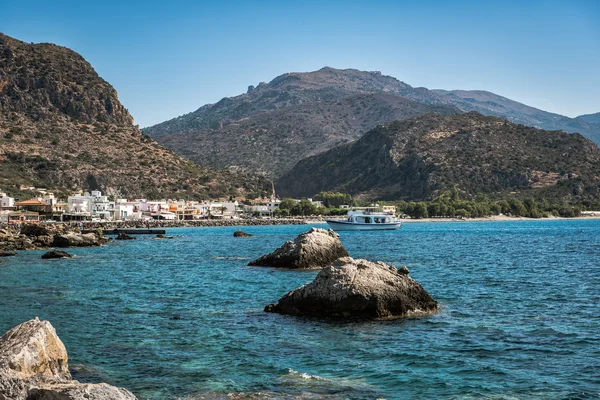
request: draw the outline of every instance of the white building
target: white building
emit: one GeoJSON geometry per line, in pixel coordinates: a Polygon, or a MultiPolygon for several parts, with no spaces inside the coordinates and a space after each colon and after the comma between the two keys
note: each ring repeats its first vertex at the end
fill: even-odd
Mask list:
{"type": "Polygon", "coordinates": [[[14,198],[10,197],[4,193],[0,191],[0,209],[12,209],[14,206],[14,198]]]}
{"type": "MultiPolygon", "coordinates": [[[[90,193],[78,194],[68,197],[66,209],[66,214],[73,216],[80,216],[98,218],[105,220],[110,220],[114,219],[115,211],[115,203],[108,200],[108,196],[103,196],[100,191],[93,191],[90,193]]],[[[51,202],[54,197],[52,194],[52,199],[49,199],[51,202]]]]}

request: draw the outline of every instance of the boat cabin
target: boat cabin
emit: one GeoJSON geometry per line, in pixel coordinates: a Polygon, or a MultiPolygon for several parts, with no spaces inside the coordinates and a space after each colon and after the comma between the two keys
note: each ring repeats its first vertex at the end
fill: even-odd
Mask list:
{"type": "Polygon", "coordinates": [[[347,218],[347,222],[359,224],[378,224],[393,223],[392,216],[388,215],[380,213],[381,214],[365,213],[360,212],[358,213],[349,213],[347,218]]]}

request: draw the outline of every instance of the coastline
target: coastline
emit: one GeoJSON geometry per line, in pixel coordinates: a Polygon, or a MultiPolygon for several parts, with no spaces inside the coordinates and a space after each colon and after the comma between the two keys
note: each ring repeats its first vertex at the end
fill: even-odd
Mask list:
{"type": "MultiPolygon", "coordinates": [[[[192,220],[158,220],[144,221],[140,220],[95,222],[89,221],[50,222],[46,221],[34,222],[41,225],[52,225],[63,224],[72,228],[81,228],[85,230],[105,229],[162,228],[203,227],[231,227],[285,225],[295,225],[326,224],[325,219],[341,219],[345,217],[335,216],[328,217],[306,216],[305,217],[283,218],[273,218],[263,219],[259,218],[239,219],[214,219],[192,220]]],[[[595,215],[572,217],[548,217],[540,218],[514,217],[503,215],[495,215],[490,217],[470,218],[423,218],[419,219],[403,218],[397,218],[402,223],[430,223],[453,222],[495,222],[528,221],[573,220],[600,220],[600,215],[595,215]]],[[[0,228],[15,227],[20,225],[0,223],[0,228]]]]}
{"type": "Polygon", "coordinates": [[[502,215],[495,215],[495,216],[476,218],[433,218],[411,219],[404,219],[400,218],[399,221],[403,223],[414,223],[437,222],[500,222],[523,221],[542,221],[565,220],[599,220],[600,216],[589,216],[567,217],[554,217],[556,216],[539,218],[517,217],[513,217],[502,215]]]}

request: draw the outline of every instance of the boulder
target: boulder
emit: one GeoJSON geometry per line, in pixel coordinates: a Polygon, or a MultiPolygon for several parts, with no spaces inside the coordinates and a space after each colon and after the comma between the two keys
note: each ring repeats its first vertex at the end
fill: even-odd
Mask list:
{"type": "Polygon", "coordinates": [[[43,387],[30,390],[26,400],[116,400],[136,400],[136,397],[130,392],[125,389],[112,386],[105,383],[95,384],[69,383],[65,384],[58,384],[47,387],[43,387]]]}
{"type": "Polygon", "coordinates": [[[293,241],[287,241],[272,253],[263,256],[249,263],[250,266],[265,266],[281,268],[300,269],[318,269],[323,268],[331,263],[341,257],[347,257],[348,253],[339,240],[339,235],[333,231],[319,228],[311,228],[311,230],[301,234],[293,241]]]}
{"type": "Polygon", "coordinates": [[[0,338],[0,400],[100,400],[136,400],[135,396],[126,390],[118,388],[105,384],[84,384],[71,379],[71,375],[68,367],[68,355],[64,345],[57,335],[55,330],[48,321],[41,321],[37,318],[25,322],[10,330],[0,338]]]}
{"type": "Polygon", "coordinates": [[[15,252],[8,251],[10,252],[3,251],[0,251],[0,257],[3,257],[16,256],[17,253],[15,252]]]}
{"type": "Polygon", "coordinates": [[[438,312],[438,304],[425,290],[421,285],[404,272],[400,272],[394,267],[385,263],[344,257],[320,271],[313,282],[291,291],[280,299],[277,304],[268,305],[264,311],[285,314],[319,317],[380,319],[405,317],[430,314],[438,312]]]}
{"type": "Polygon", "coordinates": [[[57,233],[61,233],[67,230],[66,226],[62,224],[54,224],[32,223],[26,223],[21,226],[20,230],[20,234],[31,237],[44,236],[52,236],[57,233]]]}
{"type": "Polygon", "coordinates": [[[65,346],[58,337],[54,328],[48,321],[41,321],[36,317],[35,319],[25,322],[11,329],[0,338],[0,375],[21,379],[27,379],[40,375],[53,378],[70,380],[71,376],[68,367],[68,358],[65,346]]]}
{"type": "Polygon", "coordinates": [[[233,235],[235,237],[252,237],[253,235],[242,231],[240,230],[236,231],[235,231],[233,235]]]}
{"type": "Polygon", "coordinates": [[[72,258],[72,256],[66,252],[57,250],[52,250],[47,252],[40,257],[43,259],[48,259],[67,258],[72,258]]]}
{"type": "Polygon", "coordinates": [[[88,233],[84,234],[72,231],[62,234],[55,235],[51,245],[53,247],[65,248],[68,247],[85,247],[98,246],[102,244],[106,241],[103,237],[100,237],[93,233],[88,233]]]}
{"type": "Polygon", "coordinates": [[[117,237],[116,240],[137,240],[137,238],[130,235],[126,233],[122,232],[120,232],[117,237]]]}

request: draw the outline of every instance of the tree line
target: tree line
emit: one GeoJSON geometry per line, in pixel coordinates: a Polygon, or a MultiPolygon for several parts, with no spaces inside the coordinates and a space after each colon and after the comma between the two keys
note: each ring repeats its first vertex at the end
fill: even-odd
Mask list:
{"type": "MultiPolygon", "coordinates": [[[[600,200],[571,202],[543,199],[526,198],[524,199],[512,198],[492,200],[488,195],[481,193],[470,199],[463,198],[457,188],[445,191],[437,197],[429,201],[395,201],[379,202],[380,205],[396,205],[396,214],[416,218],[478,218],[502,214],[517,217],[541,218],[550,216],[573,217],[580,215],[582,210],[600,210],[600,200]]],[[[358,207],[374,205],[369,201],[356,199],[350,194],[335,192],[321,192],[315,196],[314,200],[321,201],[323,206],[316,205],[307,199],[297,201],[289,198],[283,199],[278,210],[274,214],[278,216],[323,215],[345,215],[349,209],[339,206],[358,207]]]]}

